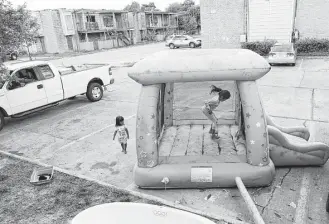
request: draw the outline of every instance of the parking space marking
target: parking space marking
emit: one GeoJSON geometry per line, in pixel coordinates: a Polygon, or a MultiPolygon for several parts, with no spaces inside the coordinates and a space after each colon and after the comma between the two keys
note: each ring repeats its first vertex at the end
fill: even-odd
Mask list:
{"type": "MultiPolygon", "coordinates": [[[[58,151],[66,148],[72,145],[85,139],[90,137],[107,129],[108,128],[112,127],[116,124],[112,124],[108,125],[104,127],[103,128],[91,133],[80,138],[69,143],[65,145],[64,145],[55,151],[58,151]]],[[[133,115],[126,118],[124,119],[127,120],[128,120],[136,116],[136,114],[133,115]]]]}
{"type": "Polygon", "coordinates": [[[306,223],[307,217],[307,208],[308,196],[310,189],[310,182],[311,176],[309,172],[306,172],[306,170],[304,170],[304,173],[301,185],[300,193],[300,197],[299,197],[295,214],[294,224],[302,224],[306,223]]]}
{"type": "Polygon", "coordinates": [[[300,64],[298,69],[301,70],[301,69],[303,62],[303,58],[300,64]]]}
{"type": "MultiPolygon", "coordinates": [[[[304,168],[304,172],[302,181],[301,185],[300,194],[297,205],[296,211],[295,213],[294,224],[302,224],[306,223],[307,217],[306,218],[307,214],[308,208],[307,210],[308,200],[308,195],[310,191],[311,177],[310,170],[304,168]]],[[[309,142],[314,142],[316,132],[314,123],[311,123],[309,127],[310,134],[309,142]]]]}

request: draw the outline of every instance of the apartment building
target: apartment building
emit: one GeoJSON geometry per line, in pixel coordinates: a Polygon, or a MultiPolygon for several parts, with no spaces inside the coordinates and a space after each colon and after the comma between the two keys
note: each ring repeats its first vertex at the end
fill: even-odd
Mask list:
{"type": "Polygon", "coordinates": [[[79,38],[80,44],[80,48],[84,50],[95,50],[105,48],[110,48],[134,44],[134,39],[133,35],[134,29],[134,22],[132,17],[129,12],[125,11],[107,10],[93,10],[83,9],[74,12],[75,17],[77,26],[77,31],[79,38]]]}
{"type": "Polygon", "coordinates": [[[38,37],[35,44],[31,48],[31,52],[56,53],[60,53],[64,52],[77,50],[78,46],[78,41],[75,35],[76,34],[72,12],[72,10],[62,9],[58,9],[54,10],[48,10],[34,11],[33,15],[37,20],[40,26],[38,33],[38,37]]]}
{"type": "Polygon", "coordinates": [[[159,41],[164,39],[166,35],[174,33],[178,30],[178,14],[159,11],[146,11],[148,12],[144,12],[145,16],[146,25],[147,33],[152,33],[156,35],[157,40],[159,40],[159,41]]]}
{"type": "Polygon", "coordinates": [[[33,14],[37,19],[40,26],[38,37],[35,44],[30,49],[32,52],[59,53],[70,51],[88,51],[109,48],[121,47],[138,43],[147,39],[148,35],[155,35],[157,40],[163,40],[167,33],[173,33],[178,27],[178,19],[176,14],[156,11],[148,12],[133,12],[114,10],[103,10],[81,9],[77,10],[57,9],[55,10],[49,10],[35,11],[33,14]]]}
{"type": "Polygon", "coordinates": [[[325,0],[237,0],[233,1],[219,0],[203,0],[200,2],[201,14],[201,21],[203,41],[203,48],[210,48],[220,47],[231,48],[240,48],[241,42],[250,41],[262,41],[267,39],[276,40],[283,43],[288,43],[292,41],[293,34],[297,29],[299,38],[313,37],[316,38],[329,38],[329,25],[328,27],[329,15],[328,11],[329,5],[329,1],[325,0]]]}

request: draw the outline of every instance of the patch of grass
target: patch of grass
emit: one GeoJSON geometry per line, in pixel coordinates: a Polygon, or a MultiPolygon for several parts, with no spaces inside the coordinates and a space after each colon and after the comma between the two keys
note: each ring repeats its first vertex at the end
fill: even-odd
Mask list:
{"type": "MultiPolygon", "coordinates": [[[[37,186],[30,184],[30,177],[35,166],[26,162],[13,159],[13,163],[7,165],[1,169],[0,184],[0,223],[12,224],[39,223],[51,224],[66,223],[83,210],[89,207],[104,203],[119,202],[140,202],[149,203],[137,197],[102,186],[92,182],[81,179],[58,172],[54,172],[54,178],[52,182],[48,184],[37,186]]],[[[0,160],[5,157],[0,156],[0,160]]]]}

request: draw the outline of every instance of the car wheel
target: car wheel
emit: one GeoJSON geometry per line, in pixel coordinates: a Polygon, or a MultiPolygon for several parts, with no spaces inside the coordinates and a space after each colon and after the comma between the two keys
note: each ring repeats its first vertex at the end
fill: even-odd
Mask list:
{"type": "Polygon", "coordinates": [[[190,48],[195,48],[195,43],[191,42],[189,45],[190,48]]]}
{"type": "Polygon", "coordinates": [[[169,44],[170,49],[174,49],[175,48],[174,44],[169,44]]]}
{"type": "Polygon", "coordinates": [[[10,59],[13,60],[17,60],[18,57],[16,53],[14,53],[10,55],[10,59]]]}
{"type": "Polygon", "coordinates": [[[67,99],[72,100],[76,98],[76,96],[74,96],[67,99]]]}
{"type": "Polygon", "coordinates": [[[0,111],[0,132],[3,128],[5,123],[4,117],[4,114],[0,111]]]}
{"type": "Polygon", "coordinates": [[[92,82],[94,83],[89,84],[88,86],[86,95],[89,101],[94,102],[101,100],[103,96],[103,90],[102,85],[101,85],[98,83],[92,82]]]}

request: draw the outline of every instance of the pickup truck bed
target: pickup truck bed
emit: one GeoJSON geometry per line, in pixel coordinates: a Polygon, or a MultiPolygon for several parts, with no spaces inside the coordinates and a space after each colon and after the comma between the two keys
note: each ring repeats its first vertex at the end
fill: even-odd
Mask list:
{"type": "Polygon", "coordinates": [[[9,70],[7,79],[0,79],[0,131],[3,127],[4,123],[4,117],[20,117],[35,111],[46,108],[59,102],[73,97],[77,95],[86,94],[87,98],[92,102],[98,101],[102,99],[104,89],[109,85],[113,84],[114,80],[112,75],[111,66],[104,64],[86,64],[75,66],[64,67],[59,69],[49,62],[37,61],[31,61],[29,62],[15,63],[7,66],[7,70],[9,70]]]}

